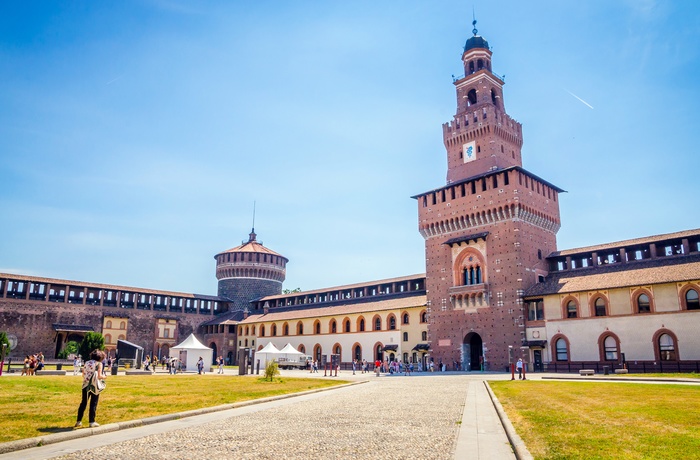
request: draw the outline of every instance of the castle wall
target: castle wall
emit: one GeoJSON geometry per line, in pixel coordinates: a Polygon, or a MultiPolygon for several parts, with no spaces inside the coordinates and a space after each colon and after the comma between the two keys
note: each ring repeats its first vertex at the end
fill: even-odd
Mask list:
{"type": "MultiPolygon", "coordinates": [[[[211,315],[166,312],[75,304],[35,301],[20,299],[0,299],[0,330],[17,337],[17,347],[8,355],[18,358],[41,351],[49,359],[53,359],[63,346],[57,343],[57,339],[65,340],[69,332],[55,331],[54,324],[68,325],[77,327],[86,326],[97,332],[103,332],[103,318],[107,316],[118,315],[127,319],[126,340],[144,347],[145,352],[153,354],[157,336],[157,318],[172,318],[178,320],[177,337],[183,338],[195,331],[198,325],[210,319],[211,315]]],[[[84,335],[83,331],[72,334],[84,335]]]]}

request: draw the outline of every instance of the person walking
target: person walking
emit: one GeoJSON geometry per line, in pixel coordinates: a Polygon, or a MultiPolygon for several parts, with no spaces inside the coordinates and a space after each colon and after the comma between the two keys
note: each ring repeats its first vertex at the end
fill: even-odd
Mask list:
{"type": "Polygon", "coordinates": [[[219,356],[218,361],[218,373],[220,374],[224,374],[224,361],[223,356],[219,356]]]}
{"type": "Polygon", "coordinates": [[[516,364],[516,369],[518,373],[519,379],[522,379],[523,362],[521,358],[519,358],[516,364]]]}
{"type": "Polygon", "coordinates": [[[105,353],[97,349],[91,352],[89,361],[85,362],[82,371],[82,398],[78,410],[75,427],[78,428],[82,426],[82,419],[89,399],[90,399],[89,416],[89,424],[90,428],[100,426],[95,420],[97,407],[99,400],[100,390],[98,389],[96,380],[106,380],[106,375],[103,371],[103,366],[102,362],[105,358],[105,353]]]}
{"type": "Polygon", "coordinates": [[[204,374],[204,362],[202,357],[200,356],[196,364],[197,365],[198,373],[199,375],[204,374]]]}

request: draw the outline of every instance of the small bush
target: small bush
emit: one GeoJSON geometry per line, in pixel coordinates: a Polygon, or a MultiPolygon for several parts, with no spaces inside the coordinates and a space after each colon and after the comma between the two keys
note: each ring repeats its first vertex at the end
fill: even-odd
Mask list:
{"type": "Polygon", "coordinates": [[[274,381],[273,380],[275,376],[280,374],[278,364],[277,362],[273,360],[274,361],[268,361],[266,365],[265,372],[265,379],[270,381],[274,381]]]}

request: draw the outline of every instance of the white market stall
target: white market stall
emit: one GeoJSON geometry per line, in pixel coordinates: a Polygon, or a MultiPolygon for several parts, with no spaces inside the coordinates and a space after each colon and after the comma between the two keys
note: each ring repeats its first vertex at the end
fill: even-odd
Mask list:
{"type": "Polygon", "coordinates": [[[280,356],[280,350],[275,347],[272,342],[268,342],[268,344],[260,350],[255,353],[255,359],[260,361],[260,369],[265,369],[267,362],[270,361],[277,360],[280,356]]]}
{"type": "Polygon", "coordinates": [[[278,362],[282,368],[304,368],[306,365],[306,355],[296,349],[289,343],[280,351],[278,362]]]}
{"type": "Polygon", "coordinates": [[[205,370],[208,371],[213,361],[213,349],[205,346],[196,338],[194,334],[190,334],[185,340],[176,346],[170,348],[171,357],[177,357],[183,362],[183,368],[187,371],[197,371],[197,362],[201,356],[202,357],[205,365],[205,370]],[[174,352],[178,352],[179,356],[174,354],[174,352]]]}

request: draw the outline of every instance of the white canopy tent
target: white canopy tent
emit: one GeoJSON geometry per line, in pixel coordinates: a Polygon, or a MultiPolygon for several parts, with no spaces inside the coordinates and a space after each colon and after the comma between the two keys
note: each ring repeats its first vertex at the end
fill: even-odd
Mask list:
{"type": "Polygon", "coordinates": [[[205,369],[209,369],[213,360],[213,349],[205,346],[196,338],[194,334],[190,334],[185,340],[176,346],[171,347],[171,357],[178,357],[183,363],[183,367],[188,371],[197,371],[197,362],[200,356],[202,357],[205,364],[205,369]],[[175,356],[174,351],[179,352],[179,356],[175,356]]]}
{"type": "Polygon", "coordinates": [[[284,357],[288,359],[292,358],[296,358],[301,355],[303,355],[304,354],[300,352],[291,345],[291,343],[287,343],[285,347],[280,350],[280,354],[284,357]]]}
{"type": "Polygon", "coordinates": [[[268,342],[268,344],[260,350],[255,353],[255,359],[260,361],[260,368],[264,369],[268,361],[276,360],[280,357],[281,351],[274,346],[273,342],[268,342]]]}

